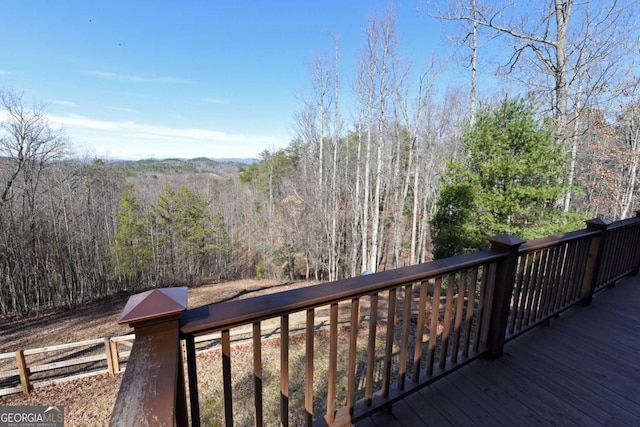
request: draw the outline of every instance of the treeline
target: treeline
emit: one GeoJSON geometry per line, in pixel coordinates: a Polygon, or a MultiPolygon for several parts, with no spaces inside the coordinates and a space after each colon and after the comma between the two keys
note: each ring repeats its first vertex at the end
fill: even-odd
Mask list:
{"type": "MultiPolygon", "coordinates": [[[[618,80],[606,72],[607,86],[589,86],[597,70],[611,71],[601,56],[588,56],[597,46],[582,50],[580,61],[591,57],[589,70],[567,67],[583,85],[556,90],[566,76],[519,76],[525,85],[497,102],[459,88],[435,87],[441,68],[435,59],[419,69],[403,58],[395,28],[395,16],[392,10],[381,17],[371,16],[364,31],[363,47],[352,75],[341,74],[339,42],[335,37],[332,54],[318,54],[310,65],[311,89],[294,116],[295,134],[287,148],[262,153],[258,162],[248,165],[212,165],[208,159],[124,164],[74,160],[63,132],[50,124],[41,108],[24,106],[20,94],[2,91],[0,99],[4,113],[0,150],[0,312],[28,314],[46,307],[69,307],[118,292],[133,292],[149,288],[246,277],[336,279],[428,261],[434,254],[434,238],[444,226],[455,226],[449,237],[435,242],[442,247],[462,235],[474,241],[450,247],[453,252],[470,250],[485,240],[483,233],[514,232],[527,237],[574,228],[579,221],[597,215],[613,220],[629,216],[640,204],[637,179],[640,156],[640,98],[638,76],[632,73],[618,80]],[[526,102],[512,100],[525,93],[526,102]],[[555,109],[559,99],[567,103],[555,109]]],[[[601,39],[586,37],[564,41],[582,48],[601,39]]]]}

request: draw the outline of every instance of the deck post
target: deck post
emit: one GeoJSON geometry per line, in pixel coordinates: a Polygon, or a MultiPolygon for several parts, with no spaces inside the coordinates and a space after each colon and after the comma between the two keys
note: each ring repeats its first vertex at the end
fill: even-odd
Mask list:
{"type": "Polygon", "coordinates": [[[493,360],[501,356],[503,351],[511,301],[518,262],[518,249],[524,240],[508,234],[502,234],[488,239],[491,244],[491,249],[497,251],[506,252],[506,257],[497,263],[496,269],[495,280],[491,302],[491,309],[489,321],[488,352],[488,358],[493,360]]]}
{"type": "MultiPolygon", "coordinates": [[[[637,275],[639,273],[640,269],[640,251],[638,251],[638,254],[637,254],[635,267],[632,273],[633,276],[637,275]]],[[[635,211],[636,217],[636,218],[640,218],[640,209],[639,209],[635,211]]]]}
{"type": "Polygon", "coordinates": [[[600,269],[605,241],[605,233],[608,227],[611,222],[601,218],[595,218],[590,220],[585,221],[587,230],[598,230],[601,232],[597,235],[592,237],[586,262],[581,292],[582,306],[588,306],[591,302],[596,287],[600,269]]]}
{"type": "Polygon", "coordinates": [[[157,289],[130,296],[119,321],[120,324],[128,324],[135,329],[135,340],[116,401],[110,422],[110,426],[132,426],[143,425],[166,426],[184,426],[188,425],[182,356],[179,333],[180,313],[187,308],[187,287],[157,289]]]}

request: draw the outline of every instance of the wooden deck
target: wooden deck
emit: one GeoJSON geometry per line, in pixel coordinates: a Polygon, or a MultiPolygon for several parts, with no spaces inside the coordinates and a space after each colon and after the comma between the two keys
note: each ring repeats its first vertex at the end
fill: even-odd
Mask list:
{"type": "Polygon", "coordinates": [[[494,361],[480,360],[473,362],[433,385],[395,404],[391,415],[376,414],[356,424],[358,427],[429,426],[549,426],[640,426],[640,276],[635,276],[596,294],[590,306],[572,308],[551,321],[550,326],[541,326],[507,343],[502,357],[494,361]]]}

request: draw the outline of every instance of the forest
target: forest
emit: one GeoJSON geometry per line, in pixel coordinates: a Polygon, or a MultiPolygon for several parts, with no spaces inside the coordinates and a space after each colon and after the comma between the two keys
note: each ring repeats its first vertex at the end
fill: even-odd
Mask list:
{"type": "Polygon", "coordinates": [[[427,58],[420,62],[403,57],[394,8],[368,17],[354,75],[342,75],[339,36],[332,36],[330,48],[310,60],[309,90],[292,117],[294,136],[285,148],[264,152],[252,163],[224,162],[207,159],[160,159],[132,162],[78,157],[63,129],[49,121],[44,106],[28,105],[18,87],[0,89],[0,314],[28,315],[50,308],[71,308],[90,300],[157,287],[256,277],[329,281],[414,264],[483,247],[488,235],[506,232],[528,239],[583,227],[582,221],[597,216],[613,220],[629,217],[640,207],[638,164],[640,160],[640,81],[637,12],[634,2],[580,2],[556,0],[540,1],[538,15],[522,16],[520,9],[478,0],[447,2],[447,8],[428,10],[442,21],[457,55],[450,59],[427,58]],[[457,61],[468,73],[468,83],[459,87],[436,84],[444,61],[457,61]],[[491,74],[501,84],[482,88],[480,74],[491,74]],[[506,60],[493,58],[488,49],[510,52],[506,60]]]}

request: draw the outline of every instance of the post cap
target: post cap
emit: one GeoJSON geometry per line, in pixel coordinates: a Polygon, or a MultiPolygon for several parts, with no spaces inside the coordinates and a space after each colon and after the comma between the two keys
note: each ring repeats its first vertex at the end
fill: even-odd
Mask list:
{"type": "Polygon", "coordinates": [[[126,304],[118,323],[121,324],[129,324],[137,322],[152,320],[177,314],[183,311],[187,308],[187,287],[170,288],[156,289],[136,294],[130,297],[126,304]]]}
{"type": "Polygon", "coordinates": [[[526,241],[517,237],[506,233],[503,233],[489,238],[488,239],[492,246],[497,246],[507,248],[519,246],[526,241]]]}
{"type": "Polygon", "coordinates": [[[609,224],[612,222],[608,220],[603,218],[597,217],[599,218],[595,218],[588,220],[585,221],[585,222],[587,229],[606,229],[609,224]]]}

